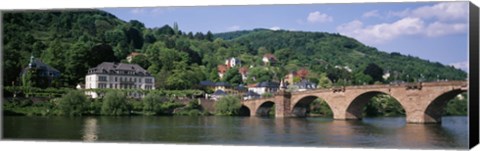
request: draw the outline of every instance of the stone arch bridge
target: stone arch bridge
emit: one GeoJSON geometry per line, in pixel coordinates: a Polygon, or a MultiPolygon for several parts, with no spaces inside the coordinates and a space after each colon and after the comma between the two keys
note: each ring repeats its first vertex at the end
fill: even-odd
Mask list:
{"type": "Polygon", "coordinates": [[[398,84],[355,86],[350,86],[335,88],[308,90],[310,91],[292,92],[292,93],[284,91],[278,92],[275,96],[268,98],[255,99],[242,101],[242,109],[249,109],[250,116],[254,116],[266,113],[261,110],[275,106],[275,117],[292,117],[305,116],[306,109],[313,100],[320,98],[326,102],[332,110],[334,119],[343,120],[353,120],[362,118],[363,108],[371,98],[379,94],[386,94],[391,96],[399,102],[405,111],[406,115],[406,121],[409,123],[440,123],[443,110],[448,101],[452,99],[456,96],[468,90],[468,85],[467,81],[443,81],[441,82],[409,83],[398,84]]]}

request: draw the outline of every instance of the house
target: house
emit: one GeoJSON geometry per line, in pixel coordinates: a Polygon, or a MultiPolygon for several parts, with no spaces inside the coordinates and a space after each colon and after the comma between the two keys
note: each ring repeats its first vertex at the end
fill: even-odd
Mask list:
{"type": "Polygon", "coordinates": [[[228,94],[222,90],[218,89],[220,90],[216,90],[211,96],[212,99],[216,101],[222,97],[226,96],[228,94]]]}
{"type": "Polygon", "coordinates": [[[255,99],[262,97],[259,95],[261,94],[256,93],[253,91],[248,91],[243,97],[244,100],[255,99]]]}
{"type": "Polygon", "coordinates": [[[277,61],[276,57],[272,54],[270,53],[268,53],[264,55],[262,59],[262,61],[263,61],[265,65],[269,65],[276,62],[277,61]]]}
{"type": "Polygon", "coordinates": [[[248,67],[244,66],[244,67],[239,68],[239,73],[240,73],[242,77],[242,81],[246,81],[247,80],[248,72],[248,67]]]}
{"type": "Polygon", "coordinates": [[[77,83],[76,89],[82,90],[80,89],[85,89],[85,84],[79,83],[78,85],[77,83]]]}
{"type": "Polygon", "coordinates": [[[130,64],[131,62],[135,56],[142,55],[144,54],[142,54],[137,52],[133,52],[129,54],[126,59],[127,59],[127,60],[130,64]]]}
{"type": "Polygon", "coordinates": [[[215,88],[213,89],[218,90],[226,91],[228,90],[232,87],[231,86],[229,83],[225,82],[216,82],[215,84],[215,88]]]}
{"type": "Polygon", "coordinates": [[[306,79],[307,75],[308,77],[309,72],[310,71],[304,68],[301,69],[296,71],[293,71],[288,74],[284,77],[285,81],[289,83],[289,84],[294,83],[294,78],[297,78],[301,80],[306,79]]]}
{"type": "Polygon", "coordinates": [[[386,80],[392,75],[388,72],[387,72],[383,74],[382,77],[385,81],[386,80]]]}
{"type": "Polygon", "coordinates": [[[350,67],[346,66],[341,66],[338,65],[334,66],[335,68],[340,69],[346,70],[346,71],[351,73],[352,71],[352,69],[350,67]]]}
{"type": "Polygon", "coordinates": [[[23,69],[19,76],[23,76],[22,77],[28,72],[26,71],[35,71],[38,78],[36,82],[37,82],[38,86],[42,87],[46,87],[51,86],[53,80],[59,78],[61,74],[58,70],[44,63],[39,59],[38,59],[33,56],[31,56],[30,59],[30,61],[27,67],[23,69]]]}
{"type": "Polygon", "coordinates": [[[228,58],[225,62],[225,64],[228,68],[232,68],[238,65],[241,66],[241,61],[238,59],[233,57],[229,59],[228,58]]]}
{"type": "Polygon", "coordinates": [[[248,86],[248,91],[252,91],[260,95],[264,94],[265,93],[276,93],[279,89],[280,84],[276,82],[259,82],[261,83],[253,84],[248,86]]]}
{"type": "Polygon", "coordinates": [[[298,91],[304,91],[308,90],[315,89],[317,88],[317,84],[314,83],[304,79],[305,80],[301,80],[301,81],[294,84],[292,85],[295,85],[298,91]]]}
{"type": "Polygon", "coordinates": [[[228,66],[221,64],[217,66],[217,70],[219,78],[222,79],[224,75],[228,70],[229,69],[228,66]]]}
{"type": "MultiPolygon", "coordinates": [[[[103,62],[97,66],[89,69],[85,79],[85,89],[96,89],[100,88],[117,89],[134,89],[151,90],[155,89],[154,82],[155,84],[155,78],[147,71],[138,65],[136,64],[115,63],[111,62],[103,62]]],[[[143,97],[143,94],[137,93],[131,93],[127,95],[135,98],[139,98],[143,97]]],[[[100,94],[91,91],[86,93],[93,98],[97,98],[100,94]]]]}

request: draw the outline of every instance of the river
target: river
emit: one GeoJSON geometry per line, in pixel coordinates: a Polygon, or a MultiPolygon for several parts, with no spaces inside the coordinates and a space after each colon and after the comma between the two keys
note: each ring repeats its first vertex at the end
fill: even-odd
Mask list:
{"type": "Polygon", "coordinates": [[[328,118],[311,117],[307,118],[288,118],[236,117],[209,116],[205,117],[185,116],[138,116],[116,117],[103,116],[95,117],[39,117],[17,116],[3,116],[3,139],[10,140],[36,140],[59,141],[134,142],[148,143],[181,144],[246,145],[263,146],[298,146],[321,147],[343,147],[386,148],[435,149],[468,149],[468,116],[454,116],[442,117],[442,124],[405,124],[405,117],[364,118],[360,121],[351,121],[335,120],[328,118]]]}

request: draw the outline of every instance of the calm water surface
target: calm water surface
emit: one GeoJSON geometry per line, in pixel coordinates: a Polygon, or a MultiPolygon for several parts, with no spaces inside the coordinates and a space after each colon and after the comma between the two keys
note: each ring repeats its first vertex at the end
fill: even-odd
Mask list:
{"type": "Polygon", "coordinates": [[[348,147],[415,148],[467,149],[468,145],[467,116],[459,116],[443,117],[442,124],[405,124],[405,117],[371,118],[365,118],[360,121],[347,121],[313,117],[309,118],[271,118],[249,117],[222,117],[218,116],[204,117],[189,117],[185,116],[159,117],[143,116],[121,117],[42,117],[4,116],[3,121],[3,138],[11,140],[41,140],[66,141],[126,142],[166,143],[195,144],[215,144],[269,146],[289,146],[348,147]]]}

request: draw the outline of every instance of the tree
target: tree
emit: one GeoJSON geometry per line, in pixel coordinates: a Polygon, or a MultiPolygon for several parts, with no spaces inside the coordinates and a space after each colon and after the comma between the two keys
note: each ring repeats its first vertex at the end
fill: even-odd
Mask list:
{"type": "Polygon", "coordinates": [[[262,82],[266,81],[270,81],[273,77],[274,74],[273,74],[272,70],[267,70],[269,69],[261,66],[258,67],[254,67],[249,70],[249,73],[247,77],[247,83],[251,84],[254,83],[262,82]]]}
{"type": "Polygon", "coordinates": [[[77,42],[72,46],[71,50],[67,52],[67,59],[65,65],[65,71],[63,74],[65,75],[66,79],[65,79],[68,84],[72,86],[77,84],[79,82],[84,82],[84,78],[86,74],[89,67],[87,60],[91,59],[89,55],[90,47],[88,44],[81,42],[77,42]]]}
{"type": "Polygon", "coordinates": [[[82,114],[86,109],[86,101],[87,99],[85,95],[80,91],[73,90],[64,95],[59,101],[59,108],[62,114],[65,115],[73,116],[78,115],[82,115],[82,114]]]}
{"type": "Polygon", "coordinates": [[[178,24],[179,23],[175,22],[174,21],[173,28],[175,35],[178,35],[179,33],[179,29],[178,24]]]}
{"type": "Polygon", "coordinates": [[[238,67],[236,67],[229,69],[225,74],[223,80],[224,81],[234,85],[237,85],[242,83],[242,77],[238,70],[238,67]]]}
{"type": "Polygon", "coordinates": [[[241,104],[240,99],[234,96],[232,96],[228,95],[221,98],[215,103],[215,110],[216,114],[221,115],[225,115],[229,116],[237,114],[242,105],[241,104]]]}
{"type": "Polygon", "coordinates": [[[356,85],[361,85],[373,83],[373,78],[372,80],[371,76],[367,75],[362,72],[358,72],[354,74],[354,79],[353,83],[356,85]]]}
{"type": "MultiPolygon", "coordinates": [[[[88,66],[90,67],[94,67],[102,63],[103,62],[118,62],[119,59],[116,58],[114,54],[113,50],[111,46],[107,44],[98,44],[100,45],[93,46],[88,54],[88,58],[90,59],[85,60],[88,62],[88,66]]],[[[129,54],[126,53],[120,55],[124,58],[129,54]]]]}
{"type": "Polygon", "coordinates": [[[151,64],[148,60],[146,56],[144,55],[136,55],[138,56],[134,56],[132,59],[131,63],[136,64],[137,64],[143,68],[146,69],[148,69],[151,64]]]}
{"type": "Polygon", "coordinates": [[[36,82],[37,77],[37,73],[35,69],[28,69],[27,71],[26,69],[22,76],[22,86],[25,87],[35,87],[37,85],[36,82]]]}
{"type": "MultiPolygon", "coordinates": [[[[368,65],[363,72],[365,74],[370,76],[371,78],[372,76],[373,81],[376,81],[383,82],[383,69],[376,64],[375,63],[372,63],[368,64],[368,65]]],[[[371,82],[370,84],[372,84],[371,82]]]]}
{"type": "Polygon", "coordinates": [[[213,37],[214,38],[212,33],[209,31],[208,31],[206,35],[205,39],[209,41],[213,41],[213,37]]]}
{"type": "Polygon", "coordinates": [[[323,74],[320,74],[320,77],[318,83],[318,87],[321,88],[328,88],[332,87],[332,83],[328,77],[327,77],[325,73],[321,73],[323,74]]]}
{"type": "Polygon", "coordinates": [[[157,114],[160,112],[160,106],[162,98],[160,95],[152,92],[152,93],[147,94],[143,99],[142,103],[143,105],[143,112],[147,114],[152,114],[150,113],[157,114]]]}
{"type": "Polygon", "coordinates": [[[101,109],[101,114],[104,115],[122,115],[129,114],[128,111],[127,101],[126,98],[125,94],[119,91],[110,91],[106,93],[103,99],[103,101],[101,109]]]}

